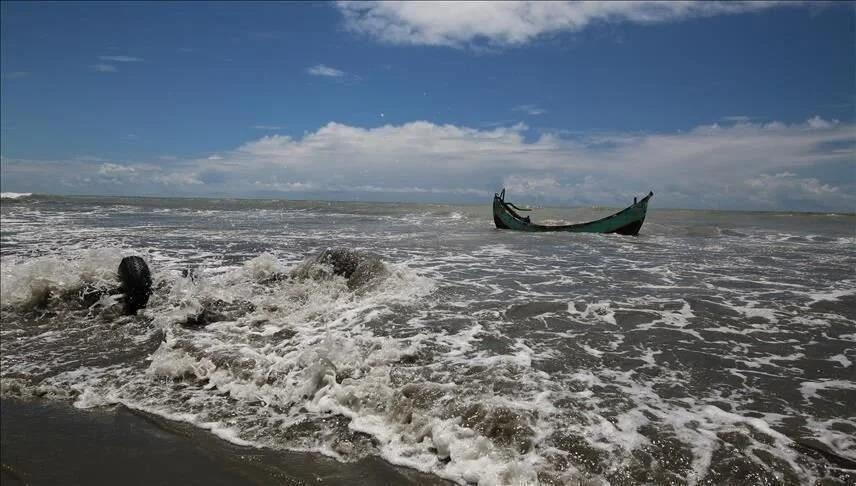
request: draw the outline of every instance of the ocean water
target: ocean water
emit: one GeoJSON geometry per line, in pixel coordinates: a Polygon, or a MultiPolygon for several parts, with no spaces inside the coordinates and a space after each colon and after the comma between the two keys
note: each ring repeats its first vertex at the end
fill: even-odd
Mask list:
{"type": "MultiPolygon", "coordinates": [[[[856,455],[856,216],[851,214],[760,213],[663,210],[653,200],[640,235],[528,234],[494,229],[488,204],[471,206],[210,199],[94,198],[18,195],[2,199],[0,369],[3,397],[40,397],[88,408],[118,404],[196,426],[235,443],[276,449],[314,451],[348,463],[370,455],[462,484],[854,484],[856,455]],[[83,298],[88,291],[116,287],[118,262],[126,255],[142,255],[152,270],[156,289],[147,307],[135,316],[122,316],[116,295],[83,298]],[[349,282],[306,259],[337,246],[383,262],[382,270],[361,282],[349,282]]],[[[544,209],[534,219],[584,221],[609,213],[604,209],[544,209]]]]}

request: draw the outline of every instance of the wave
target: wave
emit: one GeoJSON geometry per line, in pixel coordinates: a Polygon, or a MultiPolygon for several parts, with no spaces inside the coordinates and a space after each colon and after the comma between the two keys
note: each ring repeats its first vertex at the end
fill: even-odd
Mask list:
{"type": "Polygon", "coordinates": [[[19,199],[28,198],[34,195],[31,193],[26,193],[6,192],[2,192],[0,195],[0,199],[19,199]]]}
{"type": "MultiPolygon", "coordinates": [[[[14,360],[4,367],[3,396],[28,394],[70,400],[80,409],[118,404],[194,424],[238,444],[315,451],[349,462],[375,454],[394,464],[416,468],[451,480],[501,484],[537,481],[537,468],[525,458],[548,427],[538,411],[550,407],[536,385],[526,385],[533,392],[512,402],[497,400],[483,390],[481,380],[456,386],[445,369],[431,370],[449,342],[429,329],[408,323],[420,317],[421,304],[436,290],[435,282],[400,263],[388,263],[375,254],[352,250],[325,250],[291,266],[269,254],[261,254],[237,266],[204,268],[186,272],[173,262],[153,261],[155,288],[148,307],[135,316],[122,316],[115,301],[103,298],[90,305],[80,299],[80,289],[95,287],[105,290],[115,284],[114,267],[127,251],[115,248],[82,253],[75,261],[49,256],[3,266],[3,319],[20,339],[14,360]],[[336,268],[342,262],[356,264],[353,269],[336,268]],[[74,353],[76,367],[63,357],[74,353]],[[209,318],[202,323],[198,317],[207,312],[209,318]]],[[[490,358],[486,377],[504,383],[536,380],[527,357],[506,361],[490,358]]]]}

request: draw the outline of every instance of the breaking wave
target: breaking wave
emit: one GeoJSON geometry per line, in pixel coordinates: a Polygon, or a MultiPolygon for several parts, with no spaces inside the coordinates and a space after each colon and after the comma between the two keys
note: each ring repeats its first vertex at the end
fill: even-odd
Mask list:
{"type": "Polygon", "coordinates": [[[2,192],[0,195],[0,199],[19,199],[31,197],[34,194],[30,193],[24,193],[6,192],[2,192]]]}

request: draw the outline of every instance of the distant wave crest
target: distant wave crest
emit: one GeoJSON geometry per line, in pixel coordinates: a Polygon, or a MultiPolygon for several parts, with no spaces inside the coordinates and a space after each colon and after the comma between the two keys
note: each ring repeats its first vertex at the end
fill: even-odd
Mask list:
{"type": "Polygon", "coordinates": [[[33,195],[32,193],[25,193],[7,192],[4,192],[0,193],[0,199],[18,199],[25,198],[29,197],[33,195]]]}

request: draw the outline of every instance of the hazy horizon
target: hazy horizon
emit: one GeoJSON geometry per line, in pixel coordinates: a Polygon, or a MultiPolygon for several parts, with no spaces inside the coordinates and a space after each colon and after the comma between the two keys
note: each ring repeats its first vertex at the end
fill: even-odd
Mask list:
{"type": "MultiPolygon", "coordinates": [[[[429,205],[459,207],[489,207],[492,201],[419,201],[367,199],[330,199],[275,196],[233,196],[225,194],[216,194],[200,196],[160,195],[78,194],[19,193],[10,191],[1,193],[4,200],[14,200],[23,197],[94,199],[117,199],[210,200],[263,201],[306,203],[378,204],[387,205],[429,205]]],[[[789,214],[849,216],[856,216],[856,211],[816,211],[794,210],[774,210],[709,208],[671,207],[658,207],[652,204],[652,210],[714,212],[789,214]]],[[[513,202],[530,206],[533,210],[544,209],[620,209],[627,206],[592,205],[586,206],[564,204],[557,202],[539,203],[523,196],[516,198],[510,195],[513,202]]]]}

